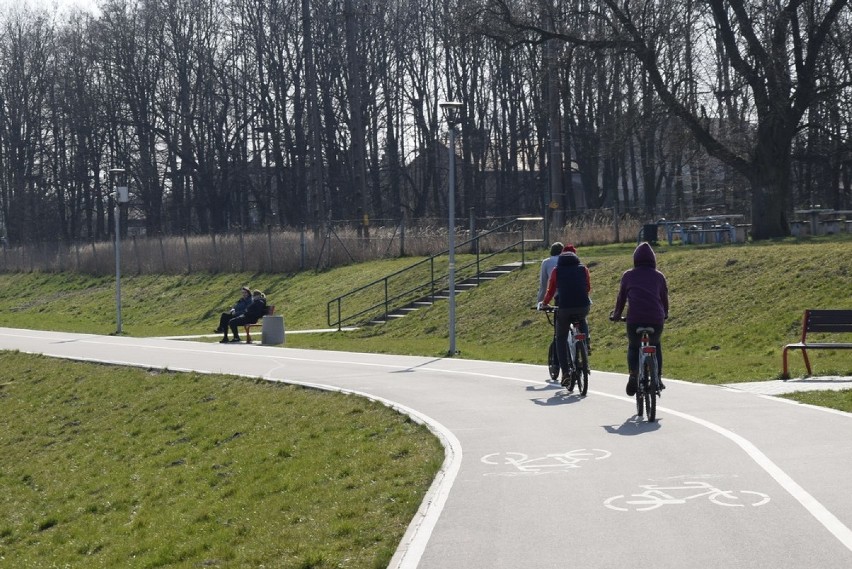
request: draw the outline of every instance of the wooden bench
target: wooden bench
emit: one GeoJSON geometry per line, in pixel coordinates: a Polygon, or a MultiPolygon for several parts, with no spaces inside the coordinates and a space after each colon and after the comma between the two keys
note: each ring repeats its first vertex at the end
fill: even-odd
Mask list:
{"type": "Polygon", "coordinates": [[[812,370],[807,351],[811,349],[852,349],[852,343],[838,342],[825,342],[807,343],[807,337],[809,333],[829,334],[834,333],[852,333],[852,309],[837,309],[835,310],[805,310],[802,325],[802,333],[800,342],[786,345],[783,349],[783,365],[782,376],[784,380],[789,379],[787,354],[789,350],[801,350],[802,352],[808,375],[812,375],[812,370]]]}
{"type": "MultiPolygon", "coordinates": [[[[246,343],[248,344],[252,343],[251,328],[259,326],[262,326],[263,317],[255,323],[244,324],[244,328],[246,339],[246,343]]],[[[267,305],[265,316],[269,316],[274,315],[275,305],[267,305]]]]}

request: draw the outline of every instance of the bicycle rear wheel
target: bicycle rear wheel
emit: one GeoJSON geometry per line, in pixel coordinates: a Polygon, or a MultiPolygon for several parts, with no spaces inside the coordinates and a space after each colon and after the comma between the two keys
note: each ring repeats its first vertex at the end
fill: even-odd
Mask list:
{"type": "Polygon", "coordinates": [[[581,396],[586,396],[588,391],[589,371],[588,357],[585,344],[584,342],[578,342],[576,352],[576,357],[574,371],[574,378],[578,391],[581,396]]]}
{"type": "Polygon", "coordinates": [[[645,364],[643,372],[643,383],[645,386],[645,403],[647,421],[652,422],[656,420],[657,377],[657,362],[655,357],[650,357],[645,359],[645,364]]]}
{"type": "Polygon", "coordinates": [[[551,380],[555,381],[559,378],[560,369],[556,347],[555,338],[551,343],[548,352],[548,369],[551,380]]]}

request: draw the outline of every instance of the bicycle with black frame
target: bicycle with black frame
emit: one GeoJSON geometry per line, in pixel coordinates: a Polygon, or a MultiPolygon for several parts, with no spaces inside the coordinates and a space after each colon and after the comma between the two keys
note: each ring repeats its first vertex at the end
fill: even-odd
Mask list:
{"type": "MultiPolygon", "coordinates": [[[[561,385],[571,393],[576,388],[581,396],[587,396],[589,381],[589,360],[585,334],[582,330],[579,318],[570,322],[567,342],[570,361],[570,373],[562,380],[561,385]]],[[[557,381],[561,370],[558,357],[556,327],[556,314],[559,308],[543,304],[541,311],[545,312],[547,318],[553,329],[553,337],[548,350],[548,369],[551,380],[557,381]]]]}
{"type": "MultiPolygon", "coordinates": [[[[654,327],[638,326],[634,332],[641,337],[637,364],[636,407],[638,417],[646,417],[648,422],[654,422],[656,418],[656,407],[657,397],[661,396],[662,386],[659,371],[659,364],[657,358],[657,347],[650,342],[650,337],[655,331],[654,327]]],[[[624,317],[616,319],[611,318],[612,321],[626,321],[624,317]]]]}

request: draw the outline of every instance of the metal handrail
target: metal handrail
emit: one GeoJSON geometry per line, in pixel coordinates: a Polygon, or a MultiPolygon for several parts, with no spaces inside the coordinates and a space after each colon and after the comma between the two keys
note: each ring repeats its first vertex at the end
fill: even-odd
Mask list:
{"type": "MultiPolygon", "coordinates": [[[[428,296],[434,300],[438,283],[449,282],[449,274],[435,275],[435,260],[449,254],[449,248],[402,269],[350,291],[329,301],[327,305],[327,321],[329,327],[336,327],[339,331],[344,325],[360,321],[381,308],[385,318],[391,311],[391,305],[403,299],[415,300],[429,291],[428,296]],[[389,280],[414,270],[428,263],[430,276],[429,280],[404,291],[391,295],[389,291],[389,280]],[[383,300],[344,317],[343,312],[343,301],[356,294],[379,286],[383,286],[383,300]],[[334,320],[332,315],[334,311],[336,315],[334,320]]],[[[521,238],[486,255],[481,254],[481,240],[518,222],[520,220],[512,220],[455,245],[455,250],[473,244],[476,258],[456,268],[457,273],[476,266],[475,276],[478,285],[482,270],[482,262],[499,254],[520,246],[522,267],[525,262],[525,236],[523,223],[521,227],[521,238]]]]}

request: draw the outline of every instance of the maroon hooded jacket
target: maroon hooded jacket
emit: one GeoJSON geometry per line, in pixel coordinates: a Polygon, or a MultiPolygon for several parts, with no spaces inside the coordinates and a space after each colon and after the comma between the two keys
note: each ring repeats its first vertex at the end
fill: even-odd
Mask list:
{"type": "Polygon", "coordinates": [[[656,269],[656,258],[653,250],[648,243],[644,242],[637,246],[633,254],[634,268],[623,273],[615,307],[613,313],[614,320],[620,318],[626,303],[627,307],[626,322],[633,324],[662,325],[667,317],[669,309],[667,281],[664,275],[656,269]]]}

